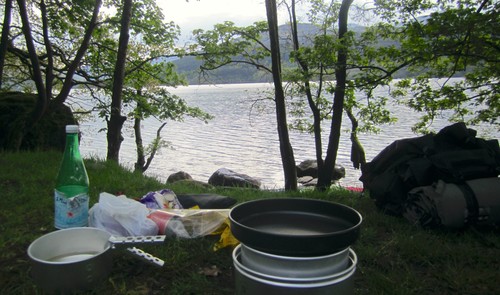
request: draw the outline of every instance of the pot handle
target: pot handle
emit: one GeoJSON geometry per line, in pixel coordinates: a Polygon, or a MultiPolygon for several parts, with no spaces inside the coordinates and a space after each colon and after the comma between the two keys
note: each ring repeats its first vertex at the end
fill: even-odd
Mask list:
{"type": "Polygon", "coordinates": [[[164,265],[164,261],[147,253],[140,249],[131,246],[139,244],[164,243],[166,236],[164,235],[158,235],[154,236],[136,236],[120,237],[112,236],[108,239],[113,249],[122,248],[127,248],[125,249],[136,257],[142,260],[152,264],[160,267],[164,265]]]}
{"type": "Polygon", "coordinates": [[[132,245],[142,244],[157,243],[163,243],[165,240],[166,236],[164,235],[157,235],[155,236],[136,236],[120,237],[112,236],[109,238],[109,242],[111,243],[113,248],[117,248],[121,246],[126,247],[128,247],[132,245]]]}
{"type": "Polygon", "coordinates": [[[162,267],[164,265],[164,261],[158,258],[151,255],[152,254],[147,253],[142,250],[135,247],[127,248],[127,250],[135,256],[141,259],[142,260],[147,262],[156,266],[162,267]]]}

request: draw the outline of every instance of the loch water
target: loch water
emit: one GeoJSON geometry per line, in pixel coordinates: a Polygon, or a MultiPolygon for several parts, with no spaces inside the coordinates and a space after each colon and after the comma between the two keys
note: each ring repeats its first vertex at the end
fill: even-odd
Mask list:
{"type": "MultiPolygon", "coordinates": [[[[169,88],[171,92],[185,99],[190,106],[196,106],[215,117],[207,123],[187,116],[182,122],[168,121],[160,135],[170,146],[159,150],[146,174],[165,181],[170,174],[180,171],[188,172],[195,180],[207,182],[212,173],[221,168],[227,168],[250,176],[260,180],[264,189],[281,189],[285,185],[279,149],[275,112],[272,101],[266,100],[272,88],[270,84],[253,84],[198,85],[169,88]]],[[[420,136],[412,132],[411,128],[421,115],[401,105],[394,104],[389,106],[391,113],[399,119],[395,124],[382,126],[379,134],[360,134],[359,138],[365,150],[367,162],[371,160],[384,148],[395,140],[420,136]]],[[[81,122],[82,139],[81,144],[81,151],[84,157],[106,158],[106,132],[98,132],[107,126],[105,122],[96,116],[81,122]]],[[[346,168],[346,176],[338,184],[346,186],[363,187],[359,179],[361,172],[353,168],[350,159],[351,144],[348,130],[351,125],[346,116],[344,116],[342,136],[336,163],[346,168]]],[[[314,136],[310,134],[291,131],[290,136],[297,164],[308,159],[315,159],[314,136]]],[[[133,123],[129,119],[122,131],[124,139],[120,152],[120,164],[131,169],[136,160],[136,153],[133,123]]],[[[143,143],[148,144],[156,135],[157,129],[163,123],[151,117],[142,123],[143,143]]],[[[487,138],[499,138],[499,132],[488,126],[472,127],[478,131],[478,135],[487,138]]],[[[432,129],[437,131],[451,124],[445,115],[433,121],[432,129]]],[[[323,131],[323,150],[325,154],[329,132],[323,131]]],[[[387,89],[381,88],[376,91],[387,92],[387,89]]]]}

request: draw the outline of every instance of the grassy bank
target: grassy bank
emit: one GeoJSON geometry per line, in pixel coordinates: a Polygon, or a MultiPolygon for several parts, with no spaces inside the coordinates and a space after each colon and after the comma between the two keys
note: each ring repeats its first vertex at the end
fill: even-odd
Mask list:
{"type": "MultiPolygon", "coordinates": [[[[471,228],[458,232],[422,230],[409,224],[404,220],[384,215],[377,211],[371,199],[338,189],[323,193],[311,191],[289,193],[236,189],[218,189],[207,191],[201,188],[182,185],[167,186],[153,179],[129,172],[114,164],[88,160],[86,164],[91,182],[91,203],[96,203],[99,192],[123,193],[130,197],[140,197],[148,192],[168,187],[178,193],[214,193],[232,197],[241,202],[252,199],[275,197],[301,197],[326,199],[346,204],[358,210],[364,217],[360,238],[353,247],[359,259],[355,276],[356,294],[500,294],[500,230],[496,228],[475,230],[471,228]]],[[[0,153],[0,294],[43,294],[32,282],[29,275],[30,266],[25,250],[35,238],[53,230],[53,187],[61,156],[55,152],[37,153],[0,153]]],[[[88,294],[233,294],[234,288],[231,249],[225,249],[215,252],[210,249],[219,237],[209,237],[191,240],[169,240],[165,245],[140,247],[146,251],[165,260],[165,267],[157,268],[115,250],[113,270],[109,279],[98,285],[88,294]],[[207,276],[202,270],[214,267],[219,270],[218,276],[207,276]]]]}

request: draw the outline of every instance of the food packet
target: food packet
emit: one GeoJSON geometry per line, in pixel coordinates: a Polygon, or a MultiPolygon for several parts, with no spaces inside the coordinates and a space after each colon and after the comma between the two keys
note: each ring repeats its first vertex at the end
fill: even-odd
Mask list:
{"type": "Polygon", "coordinates": [[[147,206],[147,208],[154,209],[183,209],[183,207],[179,201],[176,195],[172,190],[168,189],[161,189],[163,190],[149,192],[145,195],[138,201],[147,206]]]}
{"type": "Polygon", "coordinates": [[[197,209],[160,209],[152,212],[147,216],[158,225],[160,234],[164,234],[168,236],[177,236],[187,238],[195,238],[208,235],[217,230],[224,222],[228,217],[230,209],[205,209],[201,210],[197,209]]]}
{"type": "Polygon", "coordinates": [[[228,218],[230,209],[158,209],[147,216],[158,225],[159,233],[169,237],[186,238],[190,239],[210,235],[221,235],[221,239],[214,247],[214,251],[229,246],[238,244],[238,242],[232,235],[230,231],[228,218]]]}

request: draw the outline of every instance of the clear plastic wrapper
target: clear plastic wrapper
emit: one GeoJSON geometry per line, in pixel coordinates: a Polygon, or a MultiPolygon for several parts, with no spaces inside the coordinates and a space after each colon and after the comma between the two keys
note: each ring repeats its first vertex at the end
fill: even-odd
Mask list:
{"type": "Polygon", "coordinates": [[[162,209],[151,212],[148,217],[158,225],[160,234],[164,234],[170,237],[191,238],[195,238],[212,234],[218,230],[221,226],[225,226],[225,222],[228,217],[230,209],[205,209],[201,210],[195,209],[162,209]]]}

